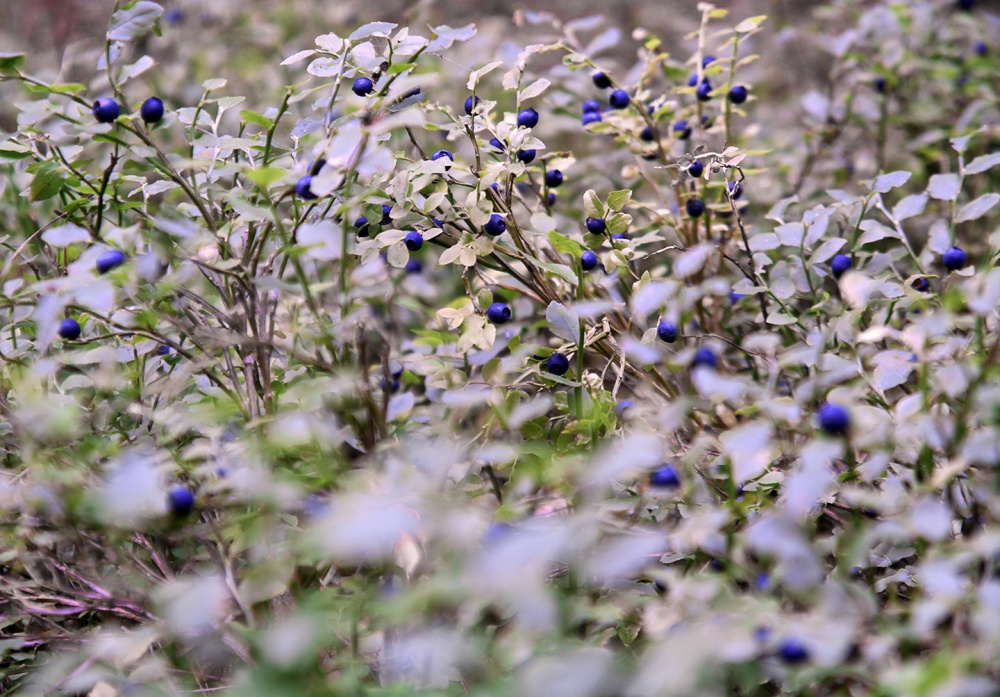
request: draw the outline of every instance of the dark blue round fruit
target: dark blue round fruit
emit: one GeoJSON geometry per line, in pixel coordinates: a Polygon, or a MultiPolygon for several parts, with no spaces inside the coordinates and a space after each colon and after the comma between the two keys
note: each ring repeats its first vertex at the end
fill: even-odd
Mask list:
{"type": "Polygon", "coordinates": [[[651,486],[663,488],[677,488],[680,484],[680,478],[679,474],[674,466],[669,464],[663,464],[650,473],[650,482],[651,486]]]}
{"type": "Polygon", "coordinates": [[[593,234],[603,234],[606,230],[606,223],[604,218],[598,218],[588,217],[585,224],[589,232],[593,234]]]}
{"type": "Polygon", "coordinates": [[[110,250],[103,253],[97,258],[96,267],[100,274],[104,274],[124,263],[126,258],[123,252],[116,250],[110,250]]]}
{"type": "Polygon", "coordinates": [[[697,73],[695,73],[690,75],[688,79],[688,83],[687,83],[689,87],[695,87],[698,83],[698,77],[697,73]]]}
{"type": "Polygon", "coordinates": [[[586,126],[592,123],[600,122],[603,120],[601,114],[596,111],[588,111],[583,114],[581,121],[582,121],[582,125],[586,126]]]}
{"type": "Polygon", "coordinates": [[[415,252],[422,248],[424,241],[423,235],[419,232],[415,231],[406,232],[404,239],[404,243],[408,250],[412,252],[415,252]]]}
{"type": "Polygon", "coordinates": [[[305,200],[313,200],[318,197],[311,191],[311,186],[312,176],[306,175],[299,179],[295,186],[295,193],[301,198],[305,200]]]}
{"type": "Polygon", "coordinates": [[[553,169],[546,171],[544,178],[545,186],[552,188],[559,187],[563,182],[564,178],[560,170],[553,169]]]}
{"type": "Polygon", "coordinates": [[[830,268],[834,278],[838,279],[848,270],[852,267],[852,262],[850,256],[843,254],[837,254],[831,261],[830,268]]]}
{"type": "Polygon", "coordinates": [[[490,322],[497,325],[502,325],[509,321],[512,315],[510,307],[506,304],[502,302],[494,302],[487,308],[487,317],[490,322]]]}
{"type": "Polygon", "coordinates": [[[581,261],[581,268],[585,271],[589,271],[593,269],[598,265],[599,261],[597,254],[590,250],[584,250],[580,257],[581,261]]]}
{"type": "Polygon", "coordinates": [[[195,500],[194,493],[189,489],[181,485],[175,485],[170,490],[168,494],[168,504],[169,510],[174,516],[181,517],[185,517],[193,511],[195,500]]]}
{"type": "Polygon", "coordinates": [[[983,41],[980,40],[975,43],[973,49],[974,53],[978,56],[986,56],[988,51],[987,44],[983,41]]]}
{"type": "Polygon", "coordinates": [[[743,294],[738,293],[735,291],[730,291],[728,295],[728,299],[729,299],[731,303],[737,303],[745,297],[743,294]]]}
{"type": "Polygon", "coordinates": [[[368,219],[364,216],[359,216],[354,222],[354,226],[357,230],[357,234],[362,237],[368,237],[370,228],[368,219]]]}
{"type": "Polygon", "coordinates": [[[697,160],[692,162],[687,171],[692,177],[696,178],[700,178],[704,171],[704,165],[701,161],[697,160]]]}
{"type": "Polygon", "coordinates": [[[352,91],[359,96],[366,96],[372,93],[374,89],[374,84],[370,78],[366,77],[359,77],[354,80],[352,87],[352,91]]]}
{"type": "Polygon", "coordinates": [[[967,255],[965,251],[958,247],[951,247],[943,254],[943,262],[945,267],[951,271],[956,271],[965,267],[967,263],[967,255]]]}
{"type": "Polygon", "coordinates": [[[686,120],[677,121],[673,126],[673,130],[679,139],[686,140],[690,138],[693,133],[686,120]]]}
{"type": "Polygon", "coordinates": [[[546,362],[546,371],[554,375],[562,376],[569,370],[569,359],[564,353],[557,352],[550,355],[546,362]]]}
{"type": "Polygon", "coordinates": [[[505,151],[505,146],[500,140],[495,137],[490,139],[489,144],[494,148],[501,151],[505,151]]]}
{"type": "Polygon", "coordinates": [[[706,68],[712,63],[716,61],[716,57],[711,55],[705,55],[702,60],[702,69],[706,68]]]}
{"type": "Polygon", "coordinates": [[[536,126],[539,120],[539,116],[536,110],[532,108],[528,108],[519,112],[517,119],[517,125],[526,128],[532,128],[536,126]]]}
{"type": "Polygon", "coordinates": [[[696,96],[699,101],[709,101],[711,98],[712,87],[710,83],[706,78],[698,86],[696,92],[696,96]]]}
{"type": "Polygon", "coordinates": [[[728,183],[728,189],[733,200],[737,200],[741,197],[743,192],[742,185],[734,181],[728,183]]]}
{"type": "Polygon", "coordinates": [[[179,8],[174,7],[167,9],[164,13],[164,18],[168,25],[178,25],[183,21],[184,17],[183,11],[179,8]]]}
{"type": "Polygon", "coordinates": [[[503,215],[497,213],[493,213],[485,224],[483,228],[486,233],[494,237],[502,234],[506,231],[507,225],[506,221],[503,215]]]}
{"type": "Polygon", "coordinates": [[[787,638],[782,641],[778,650],[778,654],[783,661],[790,664],[799,664],[805,662],[809,659],[809,653],[806,647],[799,640],[792,638],[787,638]]]}
{"type": "Polygon", "coordinates": [[[518,160],[525,164],[529,164],[535,159],[536,153],[536,149],[519,149],[516,154],[518,160]]]}
{"type": "Polygon", "coordinates": [[[171,350],[170,346],[166,344],[160,344],[157,350],[157,354],[160,356],[164,356],[170,354],[171,350]]]}
{"type": "Polygon", "coordinates": [[[655,137],[654,133],[651,127],[647,126],[640,132],[640,137],[643,141],[648,142],[652,142],[655,137]]]}
{"type": "Polygon", "coordinates": [[[140,113],[141,117],[145,123],[150,124],[156,123],[160,121],[164,114],[164,105],[161,99],[154,96],[145,100],[141,106],[140,113]]]}
{"type": "Polygon", "coordinates": [[[695,353],[691,365],[692,369],[701,366],[715,369],[718,364],[718,360],[714,352],[710,349],[706,347],[699,347],[695,353]]]}
{"type": "Polygon", "coordinates": [[[60,323],[58,327],[58,335],[64,339],[71,340],[75,340],[79,338],[82,332],[80,324],[75,320],[71,318],[65,318],[60,323]]]}
{"type": "Polygon", "coordinates": [[[746,87],[740,85],[736,85],[731,88],[729,92],[729,100],[734,104],[742,104],[748,99],[748,91],[746,87]]]}
{"type": "Polygon", "coordinates": [[[583,102],[582,107],[582,112],[585,114],[589,112],[599,112],[601,108],[600,103],[596,100],[590,99],[583,102]]]}
{"type": "Polygon", "coordinates": [[[829,435],[843,435],[848,431],[850,424],[849,412],[846,408],[840,405],[827,402],[820,407],[817,413],[819,428],[829,435]]]}
{"type": "MultiPolygon", "coordinates": [[[[434,152],[431,157],[431,160],[434,161],[444,158],[446,158],[454,163],[454,158],[451,152],[445,149],[441,149],[434,152]]],[[[450,170],[450,165],[445,167],[450,170]]]]}
{"type": "Polygon", "coordinates": [[[957,5],[961,10],[969,11],[973,9],[976,3],[976,0],[957,0],[957,5]]]}
{"type": "Polygon", "coordinates": [[[620,401],[615,405],[614,410],[616,415],[621,419],[625,414],[627,410],[635,408],[635,404],[632,400],[626,399],[620,401]]]}
{"type": "Polygon", "coordinates": [[[673,343],[678,339],[680,332],[678,325],[672,322],[665,320],[663,320],[658,323],[657,330],[657,337],[661,340],[667,343],[673,343]]]}
{"type": "Polygon", "coordinates": [[[606,89],[612,86],[611,79],[604,73],[600,71],[595,71],[592,75],[592,79],[595,86],[599,89],[606,89]]]}
{"type": "Polygon", "coordinates": [[[685,204],[685,208],[688,215],[694,218],[697,218],[704,214],[705,210],[705,205],[701,199],[692,197],[687,200],[685,204]]]}
{"type": "Polygon", "coordinates": [[[392,204],[382,204],[382,217],[380,223],[381,226],[385,226],[391,224],[392,220],[390,215],[392,208],[392,204]]]}
{"type": "Polygon", "coordinates": [[[423,271],[423,266],[422,262],[418,259],[414,258],[410,258],[407,262],[405,266],[405,271],[409,274],[419,274],[423,271]]]}
{"type": "Polygon", "coordinates": [[[547,204],[551,207],[555,204],[557,200],[557,195],[553,192],[549,192],[546,197],[547,204]]]}
{"type": "Polygon", "coordinates": [[[612,108],[617,109],[625,109],[630,103],[630,96],[625,90],[619,89],[615,89],[611,94],[609,98],[609,103],[612,108]]]}
{"type": "Polygon", "coordinates": [[[911,282],[911,287],[920,292],[927,292],[930,288],[930,283],[928,279],[924,277],[920,277],[911,282]]]}
{"type": "Polygon", "coordinates": [[[466,114],[471,116],[476,106],[479,104],[480,100],[479,96],[469,96],[465,101],[464,105],[464,109],[466,114]]]}
{"type": "Polygon", "coordinates": [[[110,123],[115,121],[120,115],[120,106],[116,101],[110,98],[104,97],[96,100],[92,107],[92,114],[99,123],[110,123]]]}

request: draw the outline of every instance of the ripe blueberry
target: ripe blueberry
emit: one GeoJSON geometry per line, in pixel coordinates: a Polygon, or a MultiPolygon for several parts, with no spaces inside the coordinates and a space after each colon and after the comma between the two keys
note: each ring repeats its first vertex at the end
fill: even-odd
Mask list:
{"type": "Polygon", "coordinates": [[[116,101],[110,98],[104,97],[94,102],[92,109],[92,114],[99,123],[110,123],[115,121],[120,114],[120,107],[116,101]]]}
{"type": "Polygon", "coordinates": [[[877,76],[874,81],[874,86],[877,92],[881,94],[885,94],[887,89],[887,81],[885,77],[881,76],[877,76]]]}
{"type": "Polygon", "coordinates": [[[817,412],[819,425],[822,430],[829,435],[842,435],[846,433],[850,424],[849,414],[846,408],[840,405],[827,402],[822,405],[817,412]]]}
{"type": "Polygon", "coordinates": [[[547,203],[550,207],[556,203],[557,197],[554,192],[549,192],[546,197],[547,203]]]}
{"type": "Polygon", "coordinates": [[[532,128],[536,126],[539,120],[539,114],[532,108],[527,108],[518,113],[517,120],[517,125],[527,128],[532,128]]]}
{"type": "Polygon", "coordinates": [[[603,120],[601,114],[596,111],[588,111],[583,114],[582,119],[582,125],[586,126],[592,123],[600,122],[603,120]]]}
{"type": "Polygon", "coordinates": [[[118,250],[110,250],[101,254],[96,261],[96,267],[99,273],[103,274],[121,265],[125,262],[125,257],[124,253],[118,250]]]}
{"type": "Polygon", "coordinates": [[[189,489],[181,485],[176,485],[170,489],[168,496],[168,505],[170,513],[177,517],[185,517],[191,513],[194,507],[195,499],[193,492],[189,489]]]}
{"type": "Polygon", "coordinates": [[[680,477],[675,467],[669,464],[663,464],[650,473],[650,484],[655,487],[670,488],[677,488],[680,484],[680,477]]]}
{"type": "Polygon", "coordinates": [[[687,200],[685,204],[685,208],[688,215],[694,218],[700,217],[705,212],[705,206],[702,200],[697,198],[692,197],[687,200]]]}
{"type": "Polygon", "coordinates": [[[679,336],[679,328],[675,323],[665,320],[663,320],[658,323],[657,330],[657,337],[661,340],[667,343],[674,343],[679,336]]]}
{"type": "Polygon", "coordinates": [[[362,237],[367,237],[369,234],[369,223],[368,219],[364,216],[359,216],[354,222],[354,226],[357,230],[358,235],[362,237]]]}
{"type": "Polygon", "coordinates": [[[544,179],[545,184],[547,187],[554,188],[559,187],[563,182],[563,175],[560,170],[553,169],[545,172],[544,179]]]}
{"type": "Polygon", "coordinates": [[[595,86],[599,89],[606,89],[611,87],[612,83],[609,77],[604,73],[600,71],[595,71],[592,75],[592,79],[595,86]]]}
{"type": "Polygon", "coordinates": [[[546,371],[554,375],[562,376],[569,370],[569,359],[564,353],[557,352],[550,355],[546,362],[546,371]]]}
{"type": "Polygon", "coordinates": [[[652,128],[646,125],[640,133],[640,138],[644,141],[648,142],[652,142],[655,137],[652,128]]]}
{"type": "Polygon", "coordinates": [[[627,410],[635,407],[635,403],[631,400],[626,399],[620,401],[615,405],[614,410],[617,416],[620,418],[624,415],[627,410]]]}
{"type": "Polygon", "coordinates": [[[980,40],[975,43],[973,49],[974,53],[979,56],[985,56],[988,50],[985,42],[980,40]]]}
{"type": "Polygon", "coordinates": [[[405,271],[409,274],[418,274],[422,272],[423,266],[421,260],[414,258],[410,258],[405,266],[405,271]]]}
{"type": "Polygon", "coordinates": [[[677,121],[673,126],[673,130],[679,139],[686,140],[690,138],[693,133],[686,120],[677,121]]]}
{"type": "Polygon", "coordinates": [[[748,91],[746,87],[740,85],[736,85],[731,88],[729,92],[729,100],[734,104],[742,104],[748,99],[748,91]]]}
{"type": "Polygon", "coordinates": [[[599,112],[601,108],[599,102],[592,99],[590,99],[583,102],[582,107],[582,112],[585,114],[589,112],[599,112]]]}
{"type": "Polygon", "coordinates": [[[82,332],[80,324],[76,320],[69,318],[65,318],[60,323],[58,329],[59,336],[68,340],[75,340],[79,338],[82,332]]]}
{"type": "Polygon", "coordinates": [[[734,181],[728,183],[728,188],[731,193],[732,198],[735,200],[739,199],[742,195],[742,185],[734,181]]]}
{"type": "Polygon", "coordinates": [[[415,231],[411,231],[406,233],[404,240],[405,245],[409,251],[414,252],[422,248],[424,241],[422,234],[415,231]]]}
{"type": "Polygon", "coordinates": [[[598,257],[593,251],[585,249],[581,255],[581,268],[585,271],[589,271],[595,268],[598,264],[598,257]]]}
{"type": "Polygon", "coordinates": [[[711,98],[712,87],[710,83],[706,78],[698,86],[696,92],[696,96],[699,101],[709,101],[711,98]]]}
{"type": "Polygon", "coordinates": [[[382,212],[383,214],[380,223],[381,226],[389,225],[392,221],[390,215],[391,210],[392,208],[391,204],[382,204],[382,212]]]}
{"type": "Polygon", "coordinates": [[[728,299],[729,299],[731,303],[737,303],[745,297],[743,294],[738,293],[735,291],[730,291],[728,295],[728,299]]]}
{"type": "Polygon", "coordinates": [[[692,360],[691,367],[693,369],[700,366],[711,368],[717,368],[718,360],[714,352],[710,349],[706,347],[699,347],[696,351],[692,360]]]}
{"type": "Polygon", "coordinates": [[[525,164],[528,164],[534,160],[536,155],[536,149],[519,149],[517,152],[517,159],[525,164]]]}
{"type": "Polygon", "coordinates": [[[472,116],[475,106],[479,105],[480,99],[478,96],[469,96],[465,101],[464,105],[464,109],[466,114],[472,116]]]}
{"type": "Polygon", "coordinates": [[[312,176],[306,175],[301,177],[296,184],[295,189],[296,194],[301,198],[305,200],[313,200],[318,198],[311,190],[310,186],[312,180],[312,176]]]}
{"type": "Polygon", "coordinates": [[[797,664],[805,662],[809,659],[809,654],[807,649],[799,640],[792,638],[785,638],[782,642],[777,653],[784,662],[791,664],[797,664]]]}
{"type": "Polygon", "coordinates": [[[976,3],[976,0],[957,0],[957,6],[961,9],[967,11],[972,10],[976,3]]]}
{"type": "MultiPolygon", "coordinates": [[[[434,152],[431,157],[431,160],[434,161],[444,158],[446,158],[453,162],[454,162],[454,158],[451,152],[445,149],[441,149],[434,152]]],[[[446,165],[446,169],[450,169],[450,165],[446,165]]]]}
{"type": "Polygon", "coordinates": [[[944,265],[948,270],[953,271],[959,270],[965,266],[967,262],[967,255],[965,251],[958,247],[951,247],[943,254],[943,261],[944,265]]]}
{"type": "Polygon", "coordinates": [[[506,231],[507,225],[505,218],[501,214],[493,213],[485,224],[483,229],[488,234],[492,236],[498,236],[502,234],[506,231]]]}
{"type": "Polygon", "coordinates": [[[589,232],[593,234],[603,234],[606,230],[606,223],[604,218],[598,218],[588,217],[586,220],[586,226],[589,232]]]}
{"type": "Polygon", "coordinates": [[[374,84],[370,78],[366,77],[359,77],[353,82],[352,91],[359,96],[366,96],[372,93],[374,89],[374,84]]]}
{"type": "Polygon", "coordinates": [[[851,258],[847,255],[843,254],[837,254],[831,261],[830,269],[834,277],[835,278],[839,279],[845,272],[851,268],[852,264],[851,258]]]}
{"type": "Polygon", "coordinates": [[[702,69],[706,68],[712,63],[716,60],[716,57],[711,55],[705,55],[702,60],[702,69]]]}
{"type": "Polygon", "coordinates": [[[164,344],[160,344],[157,350],[157,354],[160,356],[164,356],[169,354],[171,350],[170,346],[164,344]]]}
{"type": "Polygon", "coordinates": [[[150,124],[158,122],[161,120],[164,114],[164,105],[161,99],[154,96],[145,100],[141,106],[140,111],[141,117],[145,123],[150,124]]]}
{"type": "Polygon", "coordinates": [[[920,292],[927,292],[930,287],[930,283],[928,279],[924,277],[920,277],[911,282],[911,287],[920,292]]]}
{"type": "Polygon", "coordinates": [[[688,81],[688,87],[695,87],[698,83],[698,75],[695,73],[689,76],[688,81]]]}
{"type": "Polygon", "coordinates": [[[630,104],[630,96],[625,90],[619,89],[615,89],[611,94],[609,98],[609,103],[612,108],[617,109],[624,109],[630,104]]]}
{"type": "Polygon", "coordinates": [[[501,325],[504,324],[511,319],[511,310],[507,304],[500,302],[494,302],[487,308],[487,317],[490,322],[497,325],[501,325]]]}
{"type": "Polygon", "coordinates": [[[498,138],[494,137],[490,139],[489,144],[496,149],[502,151],[506,150],[503,144],[498,138]]]}
{"type": "Polygon", "coordinates": [[[700,161],[696,159],[688,168],[688,172],[692,177],[697,178],[701,177],[704,171],[704,164],[700,161]]]}

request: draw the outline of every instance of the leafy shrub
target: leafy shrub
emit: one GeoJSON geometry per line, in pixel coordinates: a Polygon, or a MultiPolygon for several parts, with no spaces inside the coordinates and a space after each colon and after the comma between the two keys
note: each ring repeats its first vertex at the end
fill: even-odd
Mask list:
{"type": "Polygon", "coordinates": [[[343,36],[327,32],[246,87],[291,82],[271,98],[230,96],[224,77],[205,78],[195,95],[186,74],[162,94],[150,37],[179,16],[142,0],[115,7],[91,85],[33,78],[25,55],[0,54],[0,76],[19,85],[17,128],[0,143],[4,245],[0,394],[3,477],[4,688],[26,694],[152,695],[224,690],[241,695],[438,694],[595,695],[770,694],[987,695],[997,690],[998,612],[1000,409],[996,54],[972,3],[826,3],[814,15],[828,29],[800,33],[831,61],[821,90],[797,85],[783,98],[757,70],[753,50],[772,50],[763,15],[729,24],[728,12],[703,3],[692,56],[677,59],[651,31],[635,30],[635,63],[605,57],[622,36],[598,17],[563,23],[547,13],[518,13],[519,30],[535,42],[484,61],[474,25],[416,30],[376,21],[343,36]]]}

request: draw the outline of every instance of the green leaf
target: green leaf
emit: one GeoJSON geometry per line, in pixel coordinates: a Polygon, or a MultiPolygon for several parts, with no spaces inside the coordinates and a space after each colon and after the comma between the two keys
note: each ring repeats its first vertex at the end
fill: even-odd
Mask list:
{"type": "Polygon", "coordinates": [[[4,52],[0,52],[0,74],[16,74],[25,61],[25,53],[4,52]]]}
{"type": "Polygon", "coordinates": [[[266,190],[270,185],[284,177],[286,173],[283,169],[272,167],[263,167],[261,168],[245,168],[244,173],[247,178],[260,188],[266,190]]]}
{"type": "Polygon", "coordinates": [[[273,120],[266,117],[252,110],[242,110],[240,113],[241,119],[245,122],[249,124],[251,123],[260,126],[266,130],[270,130],[274,124],[273,120]]]}
{"type": "Polygon", "coordinates": [[[610,235],[619,234],[626,232],[632,221],[632,216],[627,214],[617,213],[610,216],[606,219],[607,228],[610,235]]]}
{"type": "Polygon", "coordinates": [[[597,195],[595,191],[591,189],[586,191],[584,195],[584,207],[585,213],[588,217],[601,218],[605,218],[605,210],[603,205],[597,195]]]}
{"type": "Polygon", "coordinates": [[[107,36],[110,41],[131,41],[144,35],[154,28],[163,12],[163,7],[159,3],[143,0],[113,14],[109,26],[107,36]]]}
{"type": "Polygon", "coordinates": [[[615,211],[620,211],[629,201],[632,195],[632,190],[620,190],[611,192],[608,196],[608,207],[615,211]]]}
{"type": "Polygon", "coordinates": [[[67,177],[55,162],[48,161],[42,163],[35,173],[30,186],[30,201],[35,202],[48,199],[56,195],[62,188],[67,177]]]}
{"type": "Polygon", "coordinates": [[[0,159],[19,160],[29,157],[31,153],[30,149],[25,146],[12,142],[7,142],[0,145],[0,159]]]}
{"type": "Polygon", "coordinates": [[[548,240],[555,250],[564,253],[579,256],[583,251],[583,246],[579,243],[555,231],[548,232],[548,240]]]}

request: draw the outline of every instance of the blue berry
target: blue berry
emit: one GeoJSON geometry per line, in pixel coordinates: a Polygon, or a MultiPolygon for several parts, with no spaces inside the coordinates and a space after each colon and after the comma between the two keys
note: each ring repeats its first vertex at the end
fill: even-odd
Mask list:
{"type": "Polygon", "coordinates": [[[524,163],[524,164],[528,164],[534,160],[536,155],[536,149],[519,149],[516,154],[518,160],[524,163]]]}
{"type": "Polygon", "coordinates": [[[185,517],[191,513],[194,507],[195,499],[193,492],[189,489],[181,485],[176,485],[170,489],[168,496],[168,506],[171,513],[177,517],[185,517]]]}
{"type": "Polygon", "coordinates": [[[877,76],[874,81],[874,86],[877,92],[881,94],[885,94],[887,89],[887,81],[885,77],[881,76],[877,76]]]}
{"type": "Polygon", "coordinates": [[[631,400],[626,399],[620,401],[615,405],[614,410],[616,415],[620,418],[624,415],[627,410],[635,408],[635,403],[631,400]]]}
{"type": "Polygon", "coordinates": [[[742,185],[734,181],[728,183],[728,189],[731,194],[732,199],[737,200],[742,196],[742,185]]]}
{"type": "Polygon", "coordinates": [[[650,477],[650,484],[655,487],[670,488],[677,488],[680,484],[680,477],[675,467],[669,464],[663,464],[651,472],[650,477]]]}
{"type": "Polygon", "coordinates": [[[97,270],[100,274],[104,274],[124,263],[126,258],[123,252],[116,250],[110,250],[100,255],[96,262],[96,266],[97,270]]]}
{"type": "Polygon", "coordinates": [[[502,234],[506,231],[507,225],[505,218],[501,214],[493,213],[483,228],[486,233],[494,237],[502,234]]]}
{"type": "Polygon", "coordinates": [[[840,405],[827,402],[820,407],[817,413],[819,426],[823,431],[829,435],[842,435],[847,432],[850,424],[849,414],[846,408],[840,405]]]}
{"type": "Polygon", "coordinates": [[[701,366],[712,368],[717,368],[718,360],[714,352],[710,349],[706,347],[699,347],[695,353],[691,365],[692,369],[701,366]]]}
{"type": "Polygon", "coordinates": [[[599,112],[601,108],[600,104],[597,100],[590,99],[583,102],[582,107],[582,112],[585,114],[589,112],[599,112]]]}
{"type": "Polygon", "coordinates": [[[987,55],[988,50],[985,42],[980,40],[975,43],[973,49],[974,53],[979,56],[983,56],[987,55]]]}
{"type": "Polygon", "coordinates": [[[173,7],[166,10],[164,14],[164,18],[167,23],[171,25],[177,25],[181,23],[184,17],[183,12],[180,8],[173,7]]]}
{"type": "Polygon", "coordinates": [[[295,193],[301,198],[305,200],[313,200],[318,197],[311,191],[310,185],[311,187],[312,176],[306,175],[299,179],[295,186],[295,193]]]}
{"type": "Polygon", "coordinates": [[[65,318],[60,323],[58,327],[58,335],[64,339],[71,340],[75,340],[79,338],[82,332],[81,326],[76,320],[69,318],[65,318]]]}
{"type": "Polygon", "coordinates": [[[604,218],[598,218],[588,217],[586,220],[586,226],[589,232],[593,234],[603,234],[606,230],[606,223],[604,218]]]}
{"type": "Polygon", "coordinates": [[[157,350],[157,354],[160,356],[164,356],[170,354],[171,350],[170,346],[166,344],[160,344],[157,350]]]}
{"type": "Polygon", "coordinates": [[[536,126],[539,120],[539,114],[532,108],[527,108],[518,113],[517,120],[518,127],[519,126],[527,128],[532,128],[536,126]]]}
{"type": "Polygon", "coordinates": [[[419,274],[423,271],[423,266],[422,262],[418,259],[414,258],[410,258],[407,262],[405,266],[405,271],[409,274],[419,274]]]}
{"type": "Polygon", "coordinates": [[[699,101],[709,101],[711,98],[712,87],[710,83],[706,78],[698,86],[696,92],[696,96],[699,101]]]}
{"type": "Polygon", "coordinates": [[[957,6],[961,9],[967,11],[972,10],[976,3],[976,0],[957,0],[957,6]]]}
{"type": "Polygon", "coordinates": [[[702,69],[706,68],[712,63],[716,61],[716,57],[711,55],[705,55],[702,60],[702,69]]]}
{"type": "Polygon", "coordinates": [[[644,141],[648,142],[652,142],[655,138],[654,133],[651,127],[647,126],[640,132],[640,138],[644,141]]]}
{"type": "Polygon", "coordinates": [[[679,328],[675,323],[665,320],[663,320],[658,323],[657,330],[657,337],[661,340],[667,343],[674,343],[679,336],[679,328]]]}
{"type": "Polygon", "coordinates": [[[742,104],[748,99],[748,91],[746,87],[740,85],[736,85],[731,88],[729,92],[729,100],[734,104],[742,104]]]}
{"type": "Polygon", "coordinates": [[[487,308],[487,317],[490,322],[497,325],[503,325],[511,319],[511,310],[507,304],[500,302],[494,302],[487,308]]]}
{"type": "Polygon", "coordinates": [[[612,108],[617,109],[624,109],[630,104],[630,96],[625,90],[619,89],[615,89],[611,94],[609,98],[609,103],[612,108]]]}
{"type": "Polygon", "coordinates": [[[686,140],[690,138],[693,133],[686,120],[677,121],[673,126],[673,130],[679,139],[686,140]]]}
{"type": "Polygon", "coordinates": [[[368,219],[364,216],[359,216],[354,222],[354,226],[356,229],[359,236],[364,237],[368,237],[370,228],[368,219]]]}
{"type": "Polygon", "coordinates": [[[546,362],[546,371],[554,375],[562,376],[569,370],[569,359],[564,353],[557,352],[550,355],[546,362]]]}
{"type": "Polygon", "coordinates": [[[382,217],[380,223],[381,226],[385,226],[391,224],[392,220],[390,215],[392,208],[392,204],[382,204],[382,217]]]}
{"type": "Polygon", "coordinates": [[[421,233],[416,231],[411,231],[406,233],[404,240],[405,245],[409,251],[414,252],[422,248],[424,243],[424,239],[421,233]]]}
{"type": "Polygon", "coordinates": [[[793,638],[785,638],[782,642],[777,653],[784,662],[791,664],[797,664],[805,662],[809,659],[809,653],[805,646],[799,641],[793,638]]]}
{"type": "Polygon", "coordinates": [[[548,192],[546,199],[548,206],[553,206],[557,200],[557,195],[553,192],[548,192]]]}
{"type": "Polygon", "coordinates": [[[830,269],[834,278],[838,279],[848,270],[852,267],[852,262],[850,256],[843,254],[837,254],[831,261],[830,269]]]}
{"type": "Polygon", "coordinates": [[[600,122],[603,120],[601,114],[595,111],[588,111],[583,114],[582,119],[582,125],[586,126],[592,123],[600,122]]]}
{"type": "Polygon", "coordinates": [[[606,89],[612,86],[611,79],[604,73],[600,71],[595,71],[592,75],[592,79],[595,86],[599,89],[606,89]]]}
{"type": "Polygon", "coordinates": [[[465,101],[464,105],[464,109],[466,114],[472,116],[475,106],[479,104],[480,100],[479,96],[469,96],[465,101]]]}
{"type": "Polygon", "coordinates": [[[316,177],[319,173],[326,164],[326,160],[323,158],[318,158],[309,169],[309,174],[316,177]]]}
{"type": "Polygon", "coordinates": [[[494,137],[490,139],[489,144],[494,148],[501,151],[506,150],[503,144],[500,140],[494,137]]]}
{"type": "Polygon", "coordinates": [[[687,171],[692,177],[696,178],[700,178],[704,171],[704,165],[701,161],[697,160],[692,162],[687,171]]]}
{"type": "Polygon", "coordinates": [[[930,283],[928,279],[924,277],[920,277],[911,282],[911,287],[920,292],[927,292],[930,287],[930,283]]]}
{"type": "Polygon", "coordinates": [[[158,122],[161,120],[164,114],[164,105],[161,99],[154,96],[145,100],[141,106],[140,111],[141,117],[145,123],[150,124],[158,122]]]}
{"type": "Polygon", "coordinates": [[[580,257],[581,261],[581,268],[585,271],[589,271],[593,269],[597,266],[599,261],[596,253],[590,250],[584,250],[580,257]]]}
{"type": "Polygon", "coordinates": [[[705,205],[701,199],[692,197],[687,200],[685,204],[686,213],[693,218],[698,218],[705,212],[705,205]]]}
{"type": "MultiPolygon", "coordinates": [[[[441,149],[434,152],[431,157],[431,160],[434,161],[444,158],[446,158],[454,163],[454,158],[451,152],[445,149],[441,149]]],[[[446,169],[450,169],[450,165],[446,165],[446,169]]]]}
{"type": "Polygon", "coordinates": [[[110,123],[115,121],[120,115],[120,107],[116,101],[110,98],[104,97],[94,102],[92,109],[92,114],[99,123],[110,123]]]}
{"type": "Polygon", "coordinates": [[[366,96],[372,93],[374,89],[374,84],[370,78],[366,77],[359,77],[353,81],[352,91],[359,96],[366,96]]]}
{"type": "Polygon", "coordinates": [[[738,293],[735,291],[730,291],[728,295],[728,299],[729,299],[731,303],[737,303],[745,297],[743,294],[738,293]]]}
{"type": "Polygon", "coordinates": [[[689,87],[695,87],[698,83],[698,77],[697,73],[695,73],[690,75],[688,79],[688,83],[687,83],[689,87]]]}
{"type": "Polygon", "coordinates": [[[955,271],[964,268],[967,262],[967,255],[965,251],[958,247],[951,247],[943,254],[943,262],[945,267],[951,271],[955,271]]]}
{"type": "Polygon", "coordinates": [[[547,187],[554,188],[559,187],[563,182],[563,175],[560,170],[553,169],[545,172],[544,179],[545,184],[547,187]]]}

